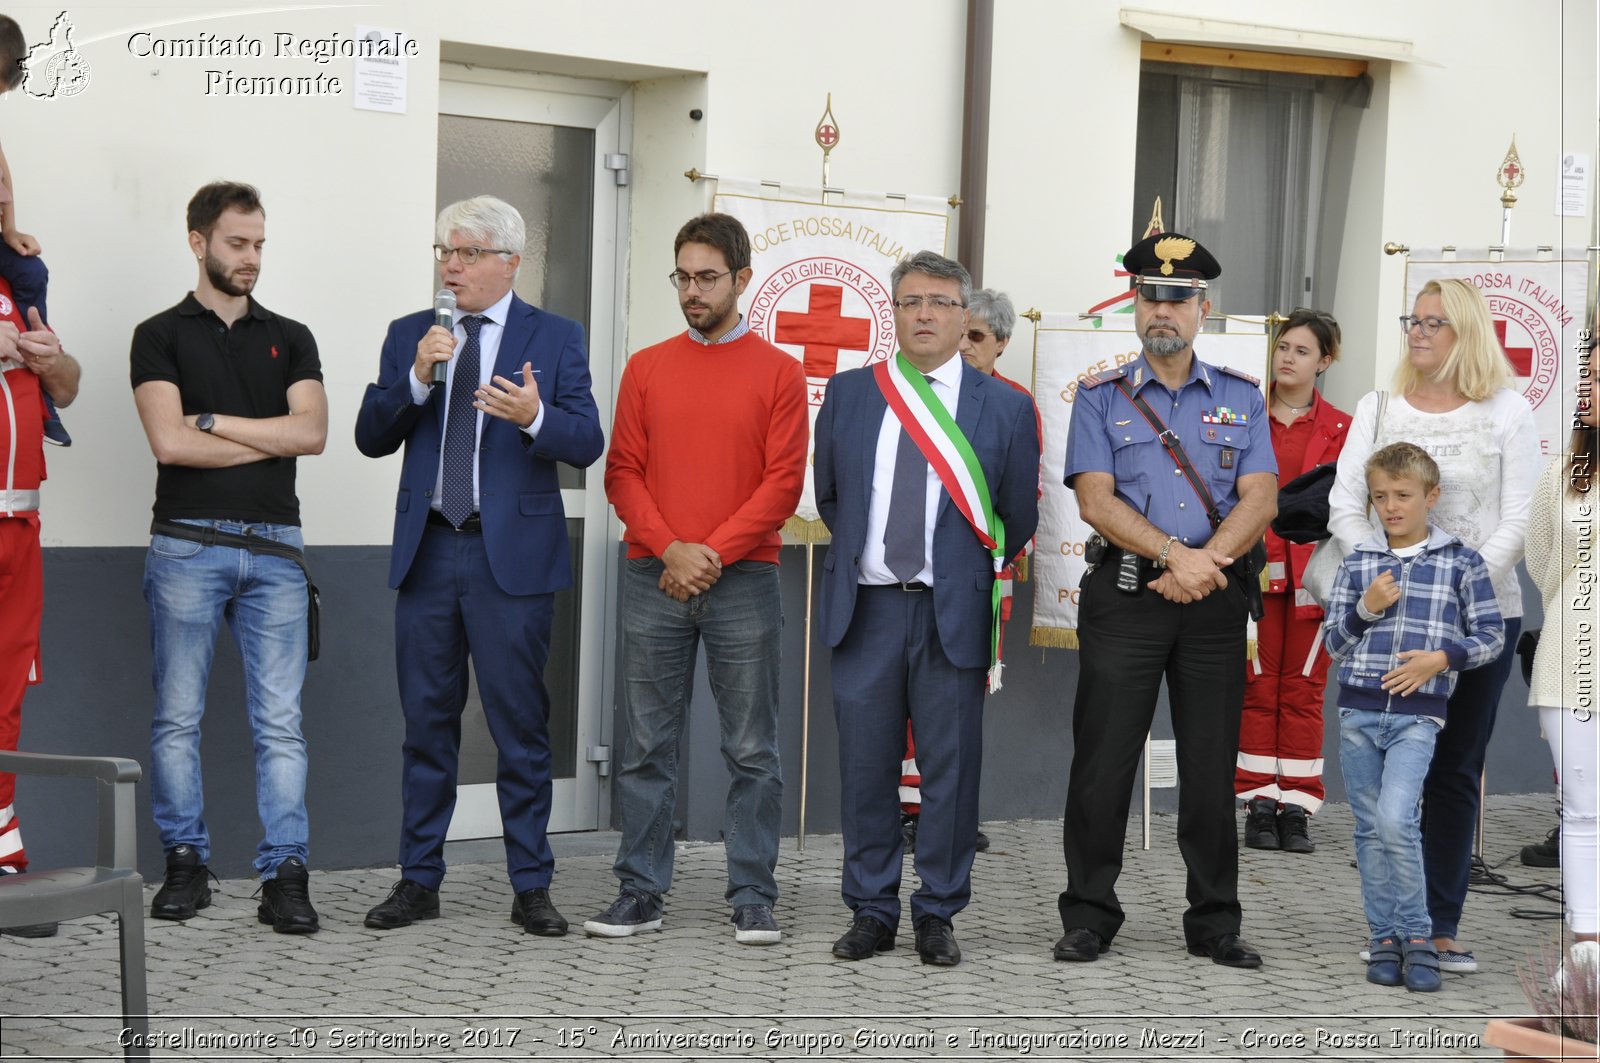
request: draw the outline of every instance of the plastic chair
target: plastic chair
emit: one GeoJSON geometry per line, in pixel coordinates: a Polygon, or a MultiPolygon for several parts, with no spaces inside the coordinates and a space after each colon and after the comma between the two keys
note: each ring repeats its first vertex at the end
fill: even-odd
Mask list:
{"type": "Polygon", "coordinates": [[[127,1056],[148,1057],[148,1023],[145,967],[143,882],[136,869],[135,785],[142,775],[138,762],[123,758],[71,756],[0,751],[0,770],[20,775],[81,777],[98,779],[96,866],[35,870],[22,874],[0,875],[0,927],[68,920],[113,911],[118,915],[123,1027],[129,1032],[127,1056]]]}

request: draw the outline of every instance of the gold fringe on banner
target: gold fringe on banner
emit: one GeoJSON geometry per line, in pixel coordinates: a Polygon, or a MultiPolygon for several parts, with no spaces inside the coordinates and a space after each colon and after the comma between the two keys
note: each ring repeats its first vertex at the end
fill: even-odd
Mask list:
{"type": "Polygon", "coordinates": [[[1030,633],[1030,645],[1053,648],[1071,649],[1075,650],[1079,648],[1078,631],[1074,629],[1043,627],[1033,627],[1030,633]]]}
{"type": "Polygon", "coordinates": [[[1017,578],[1019,582],[1029,582],[1030,559],[1030,555],[1024,554],[1019,556],[1015,564],[1017,571],[1017,578]]]}
{"type": "Polygon", "coordinates": [[[792,515],[784,524],[781,530],[785,544],[819,544],[829,542],[831,537],[826,524],[820,520],[808,520],[792,515]]]}
{"type": "Polygon", "coordinates": [[[1258,656],[1258,642],[1255,640],[1249,640],[1247,643],[1247,660],[1252,661],[1256,660],[1258,656]]]}

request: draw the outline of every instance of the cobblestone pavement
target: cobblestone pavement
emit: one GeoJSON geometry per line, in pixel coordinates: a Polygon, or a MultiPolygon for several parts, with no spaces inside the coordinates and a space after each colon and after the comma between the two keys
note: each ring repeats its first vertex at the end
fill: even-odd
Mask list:
{"type": "MultiPolygon", "coordinates": [[[[1347,806],[1329,806],[1314,821],[1315,855],[1240,851],[1244,933],[1266,956],[1261,970],[1236,972],[1187,955],[1183,947],[1184,872],[1168,814],[1152,819],[1152,850],[1143,852],[1135,815],[1120,890],[1129,917],[1111,952],[1090,965],[1053,962],[1050,947],[1061,932],[1055,897],[1064,884],[1059,821],[986,823],[994,847],[976,860],[973,903],[955,923],[964,961],[953,970],[923,966],[905,925],[895,951],[858,964],[833,960],[829,946],[849,922],[839,897],[840,837],[812,836],[802,852],[787,838],[779,865],[781,944],[762,948],[736,945],[725,904],[721,845],[681,844],[662,932],[621,940],[586,939],[577,928],[614,898],[613,834],[560,836],[554,898],[575,929],[560,940],[526,936],[508,920],[511,897],[495,842],[454,846],[439,920],[385,933],[363,928],[362,919],[397,877],[391,869],[313,872],[312,893],[324,930],[304,938],[274,934],[256,921],[253,880],[223,881],[212,907],[186,923],[146,920],[154,1054],[178,1058],[895,1059],[1271,1058],[1390,1059],[1499,1056],[1480,1042],[1486,1017],[1527,1013],[1515,972],[1524,955],[1557,938],[1561,922],[1517,917],[1519,911],[1556,915],[1554,898],[1477,890],[1469,900],[1463,935],[1483,966],[1476,975],[1447,974],[1440,994],[1415,994],[1368,985],[1357,952],[1365,939],[1347,806]]],[[[108,916],[66,923],[56,939],[0,938],[0,1049],[6,1057],[102,1058],[118,1054],[115,920],[108,916]]],[[[1554,815],[1549,795],[1492,797],[1486,827],[1488,863],[1515,886],[1549,882],[1555,873],[1521,867],[1514,855],[1523,843],[1542,838],[1554,815]]]]}

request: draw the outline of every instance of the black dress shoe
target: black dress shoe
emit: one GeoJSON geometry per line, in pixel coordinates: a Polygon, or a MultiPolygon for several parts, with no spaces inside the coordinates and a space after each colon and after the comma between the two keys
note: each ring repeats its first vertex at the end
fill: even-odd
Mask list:
{"type": "Polygon", "coordinates": [[[1200,943],[1188,945],[1188,953],[1197,956],[1209,956],[1215,964],[1239,968],[1256,968],[1261,966],[1262,958],[1258,951],[1236,933],[1224,933],[1200,943]]]}
{"type": "Polygon", "coordinates": [[[511,921],[521,924],[529,934],[552,937],[563,936],[568,932],[569,923],[555,907],[550,899],[548,889],[537,888],[520,892],[515,897],[510,916],[511,921]]]}
{"type": "Polygon", "coordinates": [[[871,916],[860,916],[853,921],[847,933],[835,942],[832,948],[833,955],[841,959],[858,960],[868,958],[875,954],[893,950],[895,943],[895,932],[876,918],[871,916]]]}
{"type": "Polygon", "coordinates": [[[402,878],[392,889],[387,899],[370,910],[365,919],[365,926],[376,929],[392,929],[407,926],[418,920],[433,919],[439,916],[439,895],[437,890],[432,890],[410,879],[402,878]]]}
{"type": "Polygon", "coordinates": [[[959,964],[961,955],[950,923],[940,918],[930,916],[917,925],[915,933],[916,949],[924,964],[949,967],[959,964]]]}
{"type": "Polygon", "coordinates": [[[1088,962],[1095,960],[1109,949],[1109,942],[1095,931],[1085,928],[1079,927],[1068,930],[1054,946],[1053,954],[1055,961],[1088,962]]]}

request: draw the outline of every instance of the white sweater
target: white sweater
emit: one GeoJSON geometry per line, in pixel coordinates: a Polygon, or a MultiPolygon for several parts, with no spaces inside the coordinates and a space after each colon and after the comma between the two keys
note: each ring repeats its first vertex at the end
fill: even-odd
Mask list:
{"type": "Polygon", "coordinates": [[[1595,510],[1597,491],[1574,497],[1567,489],[1571,458],[1564,456],[1552,459],[1537,482],[1531,507],[1527,543],[1527,567],[1544,600],[1545,613],[1529,696],[1530,708],[1600,708],[1600,694],[1595,687],[1596,622],[1597,566],[1595,510]]]}
{"type": "Polygon", "coordinates": [[[1429,521],[1480,553],[1487,565],[1503,618],[1522,616],[1521,593],[1514,567],[1523,555],[1531,491],[1542,461],[1532,409],[1518,392],[1505,388],[1486,400],[1471,402],[1445,414],[1418,410],[1400,396],[1391,394],[1375,442],[1373,433],[1379,393],[1368,393],[1359,402],[1337,466],[1338,474],[1329,498],[1331,531],[1347,544],[1359,543],[1375,531],[1382,535],[1382,523],[1368,518],[1365,464],[1375,449],[1403,440],[1418,445],[1433,457],[1441,471],[1441,495],[1429,521]]]}

